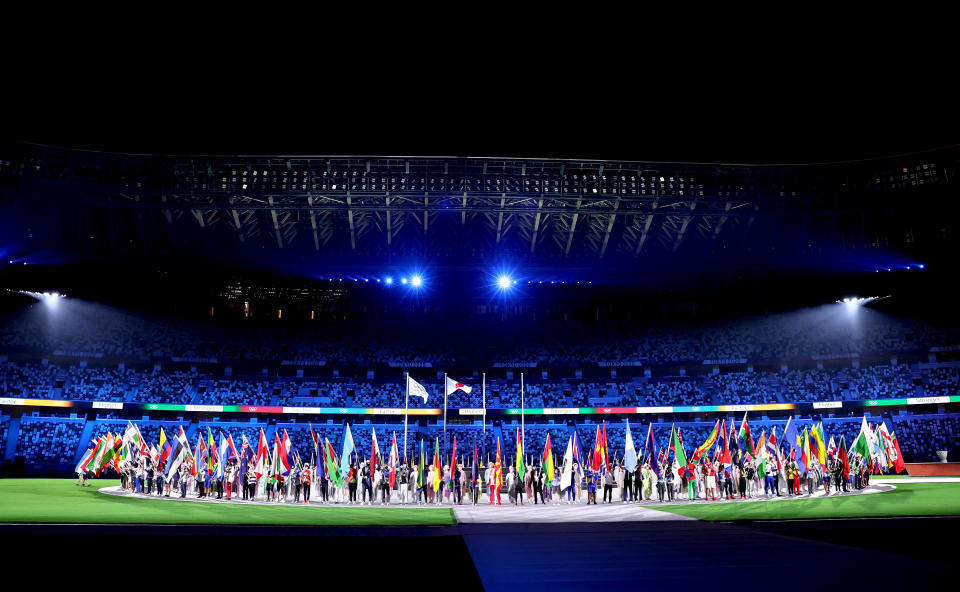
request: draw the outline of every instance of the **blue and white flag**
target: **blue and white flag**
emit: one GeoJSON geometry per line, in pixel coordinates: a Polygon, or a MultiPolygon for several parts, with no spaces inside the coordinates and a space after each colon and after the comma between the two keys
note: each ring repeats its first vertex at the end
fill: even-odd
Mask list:
{"type": "Polygon", "coordinates": [[[355,447],[349,424],[346,424],[343,442],[343,449],[340,461],[340,472],[344,477],[348,474],[350,467],[350,457],[353,452],[355,447]]]}
{"type": "Polygon", "coordinates": [[[217,480],[223,479],[226,460],[225,460],[228,454],[229,446],[229,442],[224,437],[223,433],[220,431],[220,442],[218,448],[217,463],[215,476],[217,480]]]}

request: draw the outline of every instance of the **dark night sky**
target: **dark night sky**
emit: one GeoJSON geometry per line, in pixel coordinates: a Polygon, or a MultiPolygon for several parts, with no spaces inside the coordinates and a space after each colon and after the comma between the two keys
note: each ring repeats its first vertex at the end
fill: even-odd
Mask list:
{"type": "MultiPolygon", "coordinates": [[[[960,142],[955,95],[938,65],[920,59],[905,70],[885,56],[876,63],[848,62],[830,55],[784,59],[771,66],[743,61],[756,57],[756,50],[736,61],[682,66],[627,63],[593,64],[554,60],[504,62],[500,55],[481,65],[468,58],[424,63],[404,61],[341,63],[329,60],[286,67],[280,61],[259,65],[242,59],[192,60],[176,54],[133,65],[83,60],[13,67],[5,77],[9,82],[2,103],[5,122],[0,140],[22,140],[107,151],[191,154],[251,154],[505,156],[750,163],[809,162],[862,159],[922,150],[960,142]]],[[[122,56],[122,49],[114,48],[109,58],[122,56]]]]}

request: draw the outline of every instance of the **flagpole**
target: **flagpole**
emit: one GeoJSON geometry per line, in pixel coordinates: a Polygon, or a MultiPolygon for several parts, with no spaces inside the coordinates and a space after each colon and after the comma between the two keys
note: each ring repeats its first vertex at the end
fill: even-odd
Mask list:
{"type": "Polygon", "coordinates": [[[405,377],[406,391],[404,421],[404,462],[407,463],[407,443],[408,421],[409,388],[409,377],[407,372],[404,372],[405,377]]]}
{"type": "Polygon", "coordinates": [[[483,420],[482,433],[485,437],[485,371],[482,375],[482,394],[483,420]]]}
{"type": "MultiPolygon", "coordinates": [[[[444,373],[444,404],[443,427],[443,432],[445,437],[446,431],[446,426],[447,404],[447,375],[448,374],[444,373]]],[[[445,440],[445,447],[446,445],[446,438],[445,440]]]]}
{"type": "Polygon", "coordinates": [[[521,372],[520,383],[521,381],[521,444],[525,444],[525,438],[524,415],[524,387],[523,372],[521,372]]]}

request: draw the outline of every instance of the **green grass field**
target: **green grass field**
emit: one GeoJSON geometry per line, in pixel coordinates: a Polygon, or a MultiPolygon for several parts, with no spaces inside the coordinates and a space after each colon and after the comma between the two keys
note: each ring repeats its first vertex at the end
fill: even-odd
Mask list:
{"type": "Polygon", "coordinates": [[[896,483],[896,489],[889,492],[817,499],[723,504],[708,504],[700,502],[689,505],[672,505],[660,507],[656,509],[710,521],[808,519],[871,517],[960,515],[960,483],[896,483]]]}
{"type": "Polygon", "coordinates": [[[98,488],[120,484],[118,480],[93,480],[91,487],[79,488],[71,479],[2,479],[0,483],[0,522],[79,523],[201,524],[355,526],[377,525],[394,526],[430,526],[456,524],[451,508],[396,508],[312,506],[308,507],[252,506],[182,502],[144,498],[127,498],[98,493],[98,488]]]}
{"type": "MultiPolygon", "coordinates": [[[[0,522],[77,523],[205,524],[320,526],[440,526],[457,524],[451,508],[391,508],[328,506],[252,506],[187,502],[113,496],[99,493],[98,488],[118,484],[117,480],[94,480],[92,487],[80,488],[70,479],[2,479],[0,483],[0,522]]],[[[960,515],[960,483],[934,483],[901,483],[891,492],[854,496],[763,502],[652,506],[655,509],[711,521],[960,515]]]]}

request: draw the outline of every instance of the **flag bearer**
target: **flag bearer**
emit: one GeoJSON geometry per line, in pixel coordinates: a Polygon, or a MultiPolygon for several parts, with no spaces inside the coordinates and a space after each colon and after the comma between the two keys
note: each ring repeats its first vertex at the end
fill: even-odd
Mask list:
{"type": "Polygon", "coordinates": [[[310,463],[306,463],[303,468],[300,475],[301,487],[303,494],[303,503],[309,504],[310,496],[310,488],[312,480],[312,475],[310,463]]]}

